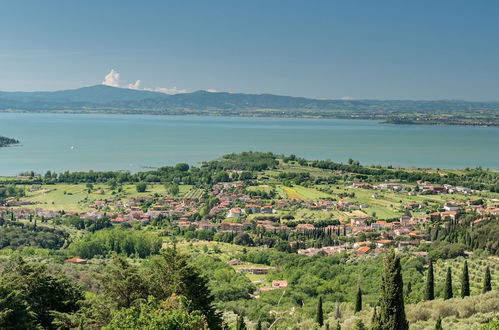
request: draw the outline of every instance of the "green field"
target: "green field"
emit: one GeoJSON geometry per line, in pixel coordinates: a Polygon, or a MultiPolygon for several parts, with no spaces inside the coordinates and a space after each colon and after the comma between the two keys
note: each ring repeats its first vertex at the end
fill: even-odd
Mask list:
{"type": "MultiPolygon", "coordinates": [[[[157,194],[166,196],[167,192],[164,186],[160,184],[149,184],[146,192],[140,193],[136,191],[135,185],[128,184],[122,186],[122,192],[118,192],[110,190],[108,185],[100,184],[94,184],[90,192],[85,184],[54,184],[52,185],[43,185],[36,191],[32,191],[27,190],[26,197],[22,198],[23,201],[29,201],[35,204],[23,206],[23,208],[40,208],[57,211],[60,210],[80,212],[90,210],[90,204],[95,201],[104,199],[125,200],[132,197],[157,194]]],[[[192,186],[184,185],[186,186],[179,186],[181,195],[190,193],[192,186]]]]}

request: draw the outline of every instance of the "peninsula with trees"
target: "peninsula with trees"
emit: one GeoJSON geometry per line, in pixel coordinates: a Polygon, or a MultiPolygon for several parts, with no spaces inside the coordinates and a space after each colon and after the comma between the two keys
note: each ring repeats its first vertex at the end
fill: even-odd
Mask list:
{"type": "Polygon", "coordinates": [[[0,136],[0,147],[6,147],[14,144],[18,144],[19,142],[19,141],[15,139],[2,136],[0,136]]]}

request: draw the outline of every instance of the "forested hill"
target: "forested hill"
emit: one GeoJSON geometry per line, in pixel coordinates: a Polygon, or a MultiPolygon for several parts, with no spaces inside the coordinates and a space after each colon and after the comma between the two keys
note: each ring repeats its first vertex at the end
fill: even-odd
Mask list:
{"type": "Polygon", "coordinates": [[[499,125],[499,102],[473,102],[454,100],[421,101],[405,100],[324,100],[267,94],[251,94],[201,91],[172,95],[155,92],[98,85],[78,89],[48,92],[0,92],[0,111],[54,111],[136,113],[165,114],[250,116],[339,118],[384,120],[392,123],[431,124],[499,125]]]}
{"type": "Polygon", "coordinates": [[[54,109],[88,107],[117,107],[131,109],[175,109],[179,108],[188,109],[288,109],[374,111],[372,110],[411,111],[433,112],[437,111],[470,110],[499,110],[499,102],[472,102],[453,100],[427,101],[395,100],[324,100],[266,94],[251,94],[201,91],[172,95],[155,92],[112,87],[103,85],[97,85],[78,89],[47,92],[0,92],[0,109],[18,109],[22,110],[39,109],[54,109]]]}

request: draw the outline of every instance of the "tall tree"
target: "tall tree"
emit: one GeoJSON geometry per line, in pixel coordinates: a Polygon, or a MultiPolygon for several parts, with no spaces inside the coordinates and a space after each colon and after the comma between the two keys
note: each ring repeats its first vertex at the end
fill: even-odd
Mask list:
{"type": "Polygon", "coordinates": [[[105,297],[108,298],[112,305],[117,308],[127,308],[132,306],[139,300],[146,301],[148,296],[150,295],[149,289],[142,276],[138,267],[130,263],[123,258],[114,254],[112,264],[106,268],[107,271],[100,277],[101,286],[105,297]]]}
{"type": "MultiPolygon", "coordinates": [[[[112,318],[108,324],[102,327],[89,326],[88,329],[116,330],[139,329],[160,329],[207,330],[208,326],[202,313],[198,311],[190,311],[188,306],[189,302],[185,297],[173,295],[166,300],[162,302],[150,296],[148,300],[132,307],[120,309],[114,312],[112,318]]],[[[70,329],[87,329],[80,324],[70,329]]],[[[70,327],[60,327],[59,329],[66,329],[70,327]]]]}
{"type": "Polygon", "coordinates": [[[492,290],[491,277],[490,268],[488,265],[485,270],[484,281],[482,291],[484,293],[488,292],[492,290]]]}
{"type": "Polygon", "coordinates": [[[0,281],[0,328],[12,330],[17,329],[35,329],[37,325],[36,318],[36,314],[32,311],[26,298],[22,292],[18,290],[15,284],[10,282],[0,281]]]}
{"type": "Polygon", "coordinates": [[[433,300],[434,298],[434,276],[433,265],[433,261],[430,259],[427,276],[426,282],[425,295],[425,300],[433,300]]]}
{"type": "Polygon", "coordinates": [[[316,322],[320,325],[318,326],[323,326],[324,322],[323,306],[322,297],[319,297],[316,314],[316,322]]]}
{"type": "Polygon", "coordinates": [[[341,330],[341,325],[339,321],[337,321],[336,328],[335,330],[341,330]]]}
{"type": "Polygon", "coordinates": [[[22,324],[27,325],[31,323],[34,328],[55,329],[53,322],[56,314],[73,313],[80,309],[80,302],[83,298],[83,292],[79,286],[64,275],[51,273],[44,264],[27,262],[20,257],[13,257],[3,270],[0,279],[0,324],[2,329],[20,329],[22,324]]]}
{"type": "Polygon", "coordinates": [[[262,330],[262,324],[261,320],[258,320],[257,324],[256,325],[255,330],[262,330]]]}
{"type": "Polygon", "coordinates": [[[338,300],[336,301],[335,312],[335,319],[341,319],[342,315],[340,305],[338,300]]]}
{"type": "Polygon", "coordinates": [[[354,312],[356,313],[361,311],[362,309],[362,290],[360,286],[359,285],[356,296],[355,307],[354,312]]]}
{"type": "Polygon", "coordinates": [[[239,315],[237,319],[236,330],[247,330],[243,315],[239,315]]]}
{"type": "Polygon", "coordinates": [[[361,319],[357,319],[354,325],[354,330],[367,330],[367,329],[362,320],[361,319]]]}
{"type": "Polygon", "coordinates": [[[381,294],[379,302],[379,312],[375,314],[375,318],[373,322],[377,329],[386,330],[408,330],[408,323],[406,319],[403,292],[403,283],[400,260],[400,259],[392,248],[384,257],[382,278],[381,279],[381,286],[380,288],[381,294]]]}
{"type": "Polygon", "coordinates": [[[380,322],[379,315],[377,310],[377,306],[374,306],[373,310],[373,314],[371,320],[371,330],[381,330],[381,325],[378,323],[380,322]]]}
{"type": "Polygon", "coordinates": [[[442,320],[440,316],[436,321],[435,328],[435,330],[443,330],[442,324],[442,320]]]}
{"type": "Polygon", "coordinates": [[[175,247],[165,249],[160,256],[153,259],[152,264],[149,270],[149,285],[152,295],[160,299],[166,299],[173,294],[185,296],[191,303],[190,307],[194,310],[200,310],[205,316],[210,329],[221,329],[222,323],[220,313],[214,308],[214,299],[207,285],[207,280],[200,274],[198,270],[188,262],[188,256],[179,253],[175,247]]]}
{"type": "Polygon", "coordinates": [[[470,288],[469,277],[468,264],[466,260],[465,259],[464,263],[462,275],[461,284],[461,297],[465,297],[470,296],[470,288]]]}
{"type": "Polygon", "coordinates": [[[446,277],[444,293],[444,300],[450,299],[453,298],[452,278],[452,274],[451,267],[448,267],[447,269],[447,273],[446,277]]]}

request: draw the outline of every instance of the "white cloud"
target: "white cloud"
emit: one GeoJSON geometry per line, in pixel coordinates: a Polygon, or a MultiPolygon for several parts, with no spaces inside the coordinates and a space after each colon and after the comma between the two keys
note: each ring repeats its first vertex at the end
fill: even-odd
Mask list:
{"type": "Polygon", "coordinates": [[[218,92],[218,90],[214,89],[206,89],[205,91],[207,92],[214,93],[218,92]]]}
{"type": "Polygon", "coordinates": [[[189,92],[185,89],[179,89],[175,86],[172,88],[160,88],[162,87],[151,89],[143,89],[146,90],[153,91],[163,93],[172,95],[175,94],[180,94],[189,92]]]}
{"type": "Polygon", "coordinates": [[[141,80],[136,80],[136,82],[132,84],[133,83],[128,84],[125,88],[138,90],[142,89],[141,86],[141,80]]]}
{"type": "Polygon", "coordinates": [[[112,69],[105,77],[103,82],[101,83],[104,85],[115,87],[119,87],[120,79],[120,73],[112,69]]]}
{"type": "Polygon", "coordinates": [[[187,89],[179,89],[175,86],[172,88],[168,88],[160,87],[152,88],[142,87],[142,83],[141,80],[137,80],[133,83],[129,83],[124,85],[120,85],[120,73],[113,69],[105,76],[103,83],[102,84],[114,87],[118,87],[130,89],[139,90],[158,92],[171,95],[175,94],[188,93],[187,89]]]}

